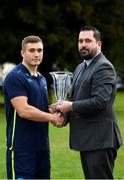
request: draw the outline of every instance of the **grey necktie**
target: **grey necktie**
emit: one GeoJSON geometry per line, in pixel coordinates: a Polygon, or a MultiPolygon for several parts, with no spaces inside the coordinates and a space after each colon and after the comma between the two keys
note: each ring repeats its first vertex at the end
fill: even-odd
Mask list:
{"type": "Polygon", "coordinates": [[[78,83],[79,85],[80,79],[81,76],[82,78],[84,71],[85,73],[85,71],[87,67],[87,65],[85,61],[84,61],[82,65],[82,67],[79,73],[75,83],[75,87],[78,83]]]}

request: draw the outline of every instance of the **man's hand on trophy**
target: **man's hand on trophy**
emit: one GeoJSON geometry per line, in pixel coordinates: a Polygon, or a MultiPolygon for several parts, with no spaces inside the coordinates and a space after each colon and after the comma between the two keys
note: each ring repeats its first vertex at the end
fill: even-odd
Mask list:
{"type": "Polygon", "coordinates": [[[62,102],[56,105],[56,110],[62,112],[60,113],[64,113],[72,111],[72,102],[70,101],[62,101],[62,102]]]}

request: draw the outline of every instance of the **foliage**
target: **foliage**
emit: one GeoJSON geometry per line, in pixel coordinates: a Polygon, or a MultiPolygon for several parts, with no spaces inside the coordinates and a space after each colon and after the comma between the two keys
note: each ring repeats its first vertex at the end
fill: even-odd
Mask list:
{"type": "Polygon", "coordinates": [[[45,48],[44,59],[43,63],[40,69],[46,76],[51,71],[53,63],[57,63],[60,69],[67,69],[73,71],[78,63],[79,59],[77,49],[77,38],[79,29],[84,25],[91,24],[97,27],[101,31],[102,35],[103,45],[103,49],[108,58],[112,61],[118,71],[124,68],[124,63],[122,63],[122,59],[124,50],[123,41],[124,43],[124,37],[123,33],[124,29],[124,1],[120,0],[116,1],[117,0],[77,0],[79,1],[73,0],[61,1],[51,0],[38,0],[32,1],[18,0],[12,1],[6,0],[1,2],[0,11],[0,20],[1,24],[0,33],[0,63],[7,61],[17,63],[21,61],[20,51],[21,41],[24,36],[31,34],[35,34],[40,36],[43,40],[45,48]]]}

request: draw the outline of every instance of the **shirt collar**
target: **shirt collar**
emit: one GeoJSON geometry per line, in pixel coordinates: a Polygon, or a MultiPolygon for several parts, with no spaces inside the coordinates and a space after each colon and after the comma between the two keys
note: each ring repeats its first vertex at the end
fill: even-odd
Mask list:
{"type": "Polygon", "coordinates": [[[26,75],[34,78],[39,78],[43,76],[38,72],[37,71],[38,76],[31,75],[31,73],[30,72],[24,64],[20,63],[19,66],[25,73],[26,75]]]}
{"type": "Polygon", "coordinates": [[[84,61],[88,67],[91,62],[92,62],[93,58],[91,59],[85,60],[84,58],[84,61]]]}

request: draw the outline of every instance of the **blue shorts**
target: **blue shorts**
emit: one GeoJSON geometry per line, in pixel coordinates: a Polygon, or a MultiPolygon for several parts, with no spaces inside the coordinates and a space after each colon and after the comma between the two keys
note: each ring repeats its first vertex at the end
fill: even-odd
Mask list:
{"type": "Polygon", "coordinates": [[[6,163],[7,169],[7,175],[8,179],[50,179],[50,152],[48,151],[35,151],[29,152],[17,151],[7,150],[7,154],[6,159],[7,159],[6,163]]]}

